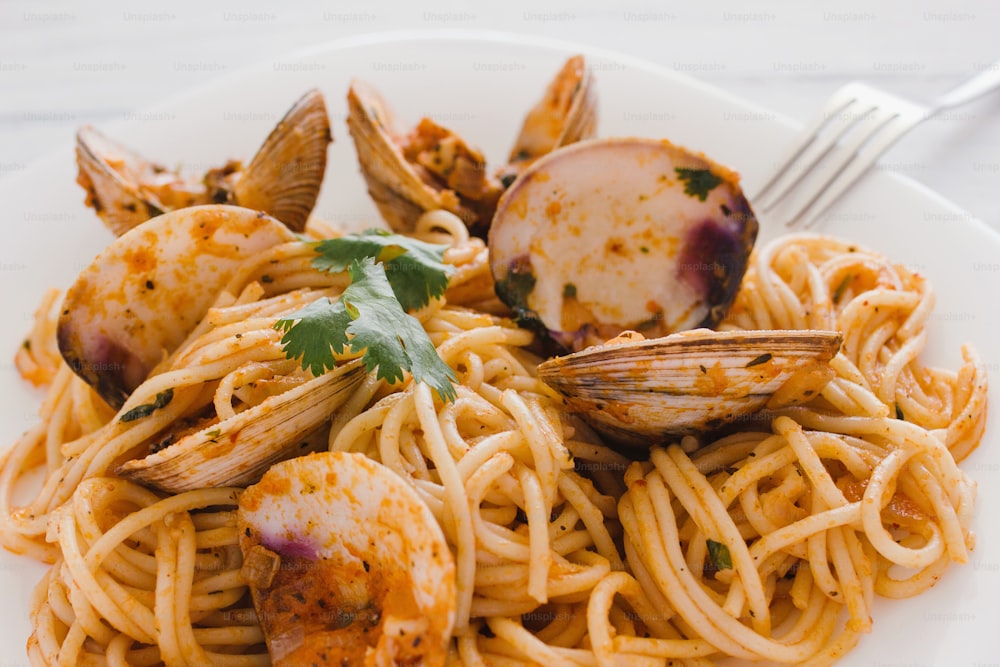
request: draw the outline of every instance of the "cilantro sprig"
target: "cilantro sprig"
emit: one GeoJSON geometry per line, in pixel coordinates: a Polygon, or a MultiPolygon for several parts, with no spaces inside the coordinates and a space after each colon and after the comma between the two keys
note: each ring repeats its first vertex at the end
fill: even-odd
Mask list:
{"type": "Polygon", "coordinates": [[[335,355],[349,351],[354,354],[363,353],[365,369],[390,382],[400,381],[408,370],[417,382],[427,382],[443,401],[456,398],[454,371],[443,362],[419,321],[405,311],[421,307],[444,292],[452,267],[442,263],[444,248],[405,237],[374,230],[362,233],[316,243],[317,258],[312,261],[316,268],[332,272],[348,271],[352,281],[336,301],[322,298],[277,321],[274,327],[284,333],[280,342],[288,359],[301,359],[302,368],[318,375],[336,366],[335,355]]]}
{"type": "Polygon", "coordinates": [[[432,244],[377,229],[370,229],[358,235],[348,235],[316,243],[317,256],[312,263],[315,268],[333,273],[345,271],[355,259],[370,257],[381,263],[384,268],[393,292],[404,310],[416,309],[427,305],[431,299],[443,294],[454,267],[443,263],[443,254],[446,246],[432,244]]]}

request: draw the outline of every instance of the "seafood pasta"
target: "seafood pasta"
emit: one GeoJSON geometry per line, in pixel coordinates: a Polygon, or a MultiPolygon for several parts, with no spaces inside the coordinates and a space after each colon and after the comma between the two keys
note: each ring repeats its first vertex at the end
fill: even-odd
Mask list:
{"type": "MultiPolygon", "coordinates": [[[[873,252],[823,236],[784,237],[756,251],[723,329],[831,329],[843,332],[843,346],[831,362],[835,377],[807,404],[752,415],[713,441],[684,437],[653,448],[647,460],[634,462],[607,446],[535,376],[531,333],[501,316],[489,276],[487,248],[452,214],[423,215],[413,232],[421,240],[448,244],[445,261],[455,267],[447,293],[416,313],[440,356],[456,374],[456,399],[445,403],[422,381],[387,382],[370,375],[357,385],[313,449],[358,453],[385,466],[405,482],[447,544],[455,585],[439,587],[454,617],[440,653],[414,653],[429,664],[512,665],[710,664],[725,656],[790,664],[830,664],[879,624],[870,612],[875,597],[912,597],[936,582],[951,563],[965,562],[974,543],[970,527],[975,485],[955,464],[978,444],[985,422],[986,380],[971,348],[958,372],[925,367],[919,360],[934,294],[924,278],[873,252]],[[911,570],[898,579],[894,564],[911,570]]],[[[4,546],[53,565],[34,594],[28,652],[33,665],[270,665],[261,619],[251,602],[236,518],[242,487],[220,487],[164,494],[114,474],[120,463],[146,450],[153,435],[174,429],[190,431],[211,412],[241,411],[309,381],[310,375],[284,357],[274,320],[322,296],[335,297],[346,289],[342,277],[312,268],[308,243],[293,239],[247,260],[191,336],[134,391],[116,416],[60,357],[54,343],[53,294],[46,299],[18,363],[26,378],[49,387],[39,424],[5,452],[0,473],[4,546]],[[39,467],[46,479],[23,508],[12,506],[13,487],[39,467]],[[151,405],[170,387],[173,400],[137,420],[120,419],[136,406],[151,405]]],[[[361,655],[376,649],[387,619],[406,612],[384,592],[348,609],[329,610],[328,623],[361,655]]],[[[444,620],[431,618],[407,637],[431,637],[444,620]]],[[[358,521],[347,530],[364,536],[374,527],[358,521]]],[[[310,649],[307,635],[285,652],[310,649]]]]}
{"type": "Polygon", "coordinates": [[[192,181],[88,129],[78,135],[79,180],[97,214],[118,236],[64,294],[48,293],[15,362],[25,379],[48,390],[37,423],[0,456],[0,544],[50,567],[33,594],[27,653],[33,666],[566,665],[832,664],[878,626],[874,599],[914,597],[970,558],[975,484],[957,465],[978,445],[985,426],[987,379],[971,346],[958,370],[930,368],[921,361],[935,296],[925,278],[868,249],[823,236],[788,236],[754,249],[758,224],[733,172],[666,140],[595,138],[597,93],[582,55],[569,58],[527,116],[505,164],[496,171],[457,134],[427,119],[407,133],[376,89],[356,80],[348,92],[348,125],[369,193],[390,229],[343,235],[310,216],[323,179],[330,128],[322,96],[313,90],[296,103],[245,168],[235,160],[192,181]]]}

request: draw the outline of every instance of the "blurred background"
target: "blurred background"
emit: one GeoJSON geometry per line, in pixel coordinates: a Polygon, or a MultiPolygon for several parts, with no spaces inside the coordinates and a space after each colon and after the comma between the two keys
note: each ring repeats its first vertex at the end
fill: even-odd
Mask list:
{"type": "MultiPolygon", "coordinates": [[[[0,0],[0,176],[24,169],[35,157],[68,146],[77,125],[124,120],[154,102],[246,67],[270,67],[285,53],[340,38],[371,32],[419,29],[491,29],[577,41],[639,56],[751,100],[775,115],[800,122],[810,117],[836,88],[851,80],[861,79],[898,94],[926,101],[974,72],[1000,67],[996,31],[1000,23],[1000,4],[990,1],[856,0],[828,3],[711,1],[707,2],[625,2],[512,0],[501,3],[382,0],[348,3],[311,1],[169,2],[112,0],[88,5],[68,0],[0,0]]],[[[878,168],[900,173],[922,182],[1000,231],[1000,100],[1000,93],[926,122],[884,157],[878,168]]]]}

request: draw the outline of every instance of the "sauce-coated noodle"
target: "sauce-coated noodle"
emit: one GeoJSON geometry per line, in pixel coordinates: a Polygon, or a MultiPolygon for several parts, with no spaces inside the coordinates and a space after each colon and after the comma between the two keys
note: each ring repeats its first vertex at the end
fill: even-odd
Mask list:
{"type": "MultiPolygon", "coordinates": [[[[977,445],[984,427],[987,381],[970,348],[958,373],[925,367],[918,361],[934,299],[926,280],[878,255],[823,237],[785,237],[757,251],[724,328],[823,328],[845,333],[834,380],[808,405],[753,416],[728,435],[701,447],[691,438],[653,448],[648,462],[632,462],[604,445],[533,375],[532,334],[490,313],[503,312],[492,293],[486,250],[453,216],[434,212],[421,219],[419,237],[452,245],[445,258],[458,267],[448,294],[417,314],[442,357],[459,376],[458,400],[442,405],[425,385],[367,380],[332,421],[328,445],[333,450],[363,452],[409,480],[441,526],[455,557],[459,609],[451,658],[464,665],[580,665],[659,664],[707,665],[722,656],[816,665],[833,663],[879,623],[870,616],[875,596],[913,596],[935,583],[949,563],[969,560],[974,483],[955,465],[977,445]],[[906,580],[893,579],[893,563],[913,570],[906,580]]],[[[263,400],[254,383],[295,387],[309,377],[284,358],[273,321],[320,296],[336,296],[346,283],[309,267],[309,245],[298,242],[277,247],[244,268],[192,336],[136,390],[123,411],[172,387],[174,401],[145,419],[123,423],[57,358],[49,295],[18,363],[27,379],[50,386],[39,423],[3,455],[0,483],[2,541],[7,548],[53,564],[34,595],[28,652],[33,665],[264,665],[270,662],[242,579],[234,516],[239,489],[207,489],[167,497],[113,476],[115,464],[143,449],[150,438],[207,409],[223,416],[263,400]],[[14,486],[38,466],[46,471],[45,481],[25,507],[13,507],[14,486]]]]}

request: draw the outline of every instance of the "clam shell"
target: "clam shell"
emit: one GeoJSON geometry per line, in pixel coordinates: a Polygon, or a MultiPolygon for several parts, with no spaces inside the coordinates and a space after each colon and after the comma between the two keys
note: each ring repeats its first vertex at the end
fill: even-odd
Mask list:
{"type": "Polygon", "coordinates": [[[86,204],[94,209],[99,217],[114,234],[119,236],[147,219],[162,214],[166,207],[153,196],[140,191],[139,184],[143,178],[167,172],[165,167],[148,161],[133,151],[105,136],[90,125],[81,128],[76,134],[76,158],[78,169],[77,181],[87,193],[86,204]],[[117,168],[110,166],[113,161],[117,168]]]}
{"type": "Polygon", "coordinates": [[[527,114],[508,158],[508,163],[501,171],[501,180],[507,182],[521,173],[537,159],[559,148],[594,136],[596,131],[598,101],[594,78],[583,55],[574,55],[567,60],[545,90],[544,95],[527,114]]]}
{"type": "Polygon", "coordinates": [[[129,461],[118,467],[117,474],[170,493],[220,486],[244,486],[255,482],[276,462],[314,450],[326,441],[312,436],[331,419],[332,415],[354,392],[366,375],[361,360],[355,360],[264,401],[227,419],[184,437],[157,452],[143,458],[129,461]]]}
{"type": "Polygon", "coordinates": [[[412,231],[417,219],[426,211],[444,209],[456,214],[468,224],[475,224],[479,217],[454,191],[443,188],[435,188],[428,185],[417,170],[406,158],[401,147],[405,139],[405,134],[398,124],[394,113],[378,92],[371,86],[360,81],[353,81],[348,92],[348,129],[354,141],[360,168],[367,184],[369,193],[384,219],[393,231],[405,233],[412,231]]]}
{"type": "Polygon", "coordinates": [[[148,160],[88,125],[78,130],[76,150],[78,173],[77,181],[87,192],[86,202],[115,234],[120,236],[137,225],[162,213],[196,205],[231,204],[263,211],[277,218],[296,231],[302,231],[316,202],[325,171],[328,146],[332,140],[329,120],[323,96],[316,90],[310,90],[297,101],[272,131],[247,167],[233,160],[197,179],[187,178],[177,171],[148,160]]]}
{"type": "Polygon", "coordinates": [[[508,184],[535,159],[561,146],[592,136],[596,128],[597,99],[590,72],[583,57],[578,55],[567,61],[547,88],[544,96],[530,111],[524,121],[506,166],[500,170],[499,179],[488,176],[485,158],[456,134],[426,118],[409,134],[398,125],[395,114],[378,92],[369,85],[359,81],[352,82],[348,94],[348,127],[355,144],[359,164],[370,194],[382,216],[395,232],[412,232],[417,219],[425,212],[437,209],[447,210],[459,216],[476,236],[483,237],[487,234],[502,189],[501,180],[508,184]]]}
{"type": "Polygon", "coordinates": [[[358,453],[324,452],[277,464],[240,496],[236,523],[245,560],[244,571],[275,667],[299,665],[407,665],[444,666],[456,617],[455,562],[438,522],[411,486],[392,470],[358,453]]]}
{"type": "Polygon", "coordinates": [[[838,332],[812,330],[798,331],[775,330],[719,332],[701,329],[654,339],[601,345],[541,363],[538,368],[539,377],[564,396],[567,407],[616,442],[634,445],[653,445],[665,437],[711,431],[761,409],[788,382],[796,383],[795,392],[784,391],[786,401],[806,400],[815,395],[830,378],[828,364],[838,350],[842,337],[838,332]]]}
{"type": "Polygon", "coordinates": [[[65,296],[57,327],[58,346],[66,362],[112,406],[118,408],[168,351],[180,344],[203,316],[240,265],[255,254],[278,244],[296,239],[293,233],[279,221],[256,211],[224,205],[189,207],[153,218],[128,231],[105,248],[80,274],[65,296]]]}
{"type": "Polygon", "coordinates": [[[245,207],[264,211],[281,221],[294,231],[302,231],[317,200],[326,169],[328,146],[333,140],[324,97],[314,88],[301,97],[278,123],[233,186],[233,203],[245,207]]]}

